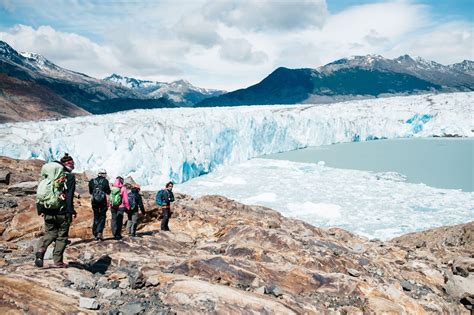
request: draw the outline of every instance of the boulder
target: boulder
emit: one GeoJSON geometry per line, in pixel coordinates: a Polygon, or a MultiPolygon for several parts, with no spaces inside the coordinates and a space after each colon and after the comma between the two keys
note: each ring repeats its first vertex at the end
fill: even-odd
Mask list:
{"type": "Polygon", "coordinates": [[[452,267],[452,270],[455,275],[458,275],[464,277],[468,277],[470,273],[474,272],[474,258],[468,257],[460,257],[455,260],[452,267]]]}
{"type": "Polygon", "coordinates": [[[23,182],[12,185],[8,187],[8,193],[9,193],[15,196],[23,196],[36,194],[36,191],[38,186],[38,182],[36,181],[30,181],[28,182],[23,182]]]}
{"type": "Polygon", "coordinates": [[[79,306],[79,307],[88,309],[97,310],[99,307],[99,305],[96,299],[92,298],[80,297],[79,306]]]}
{"type": "Polygon", "coordinates": [[[446,293],[458,301],[466,297],[474,296],[474,275],[468,277],[464,277],[456,275],[452,275],[448,280],[445,285],[446,293]]]}
{"type": "Polygon", "coordinates": [[[4,170],[0,170],[0,183],[3,184],[9,185],[10,184],[10,180],[11,172],[4,170]]]}
{"type": "Polygon", "coordinates": [[[120,297],[121,295],[121,291],[116,289],[101,288],[100,287],[99,292],[105,300],[106,299],[116,299],[120,297]]]}

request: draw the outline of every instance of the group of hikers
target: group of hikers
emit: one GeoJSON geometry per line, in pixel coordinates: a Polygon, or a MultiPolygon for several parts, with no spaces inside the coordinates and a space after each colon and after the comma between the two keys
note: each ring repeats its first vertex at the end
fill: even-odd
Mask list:
{"type": "MultiPolygon", "coordinates": [[[[44,254],[51,243],[55,242],[53,253],[54,267],[61,268],[67,267],[63,260],[63,254],[68,242],[68,234],[70,225],[77,214],[74,208],[74,198],[76,186],[76,178],[72,172],[75,167],[74,159],[66,152],[63,157],[58,161],[47,163],[42,167],[41,172],[42,179],[38,186],[36,198],[37,213],[44,218],[44,234],[39,241],[35,257],[35,263],[36,267],[43,267],[44,254]]],[[[109,207],[111,214],[111,230],[114,240],[122,240],[123,217],[126,212],[127,220],[126,229],[129,236],[135,237],[140,213],[144,216],[145,212],[139,184],[125,185],[123,177],[118,176],[111,187],[107,177],[107,170],[101,169],[98,173],[96,178],[91,179],[88,184],[91,197],[91,205],[93,213],[92,232],[95,240],[100,241],[104,240],[103,235],[107,214],[109,207]]],[[[173,182],[168,182],[163,190],[158,191],[156,198],[157,205],[162,209],[163,215],[161,226],[161,231],[169,231],[170,205],[174,201],[173,188],[173,182]]]]}

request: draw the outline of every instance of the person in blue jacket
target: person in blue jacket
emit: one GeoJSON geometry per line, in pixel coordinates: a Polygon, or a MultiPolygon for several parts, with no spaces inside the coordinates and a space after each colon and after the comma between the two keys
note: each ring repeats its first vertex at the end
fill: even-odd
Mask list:
{"type": "Polygon", "coordinates": [[[159,191],[158,192],[156,196],[156,202],[159,207],[161,207],[163,213],[163,217],[161,223],[161,230],[164,231],[169,231],[169,227],[168,224],[170,216],[170,208],[171,202],[174,202],[174,195],[172,191],[173,187],[173,182],[168,182],[165,187],[166,188],[159,191]]]}

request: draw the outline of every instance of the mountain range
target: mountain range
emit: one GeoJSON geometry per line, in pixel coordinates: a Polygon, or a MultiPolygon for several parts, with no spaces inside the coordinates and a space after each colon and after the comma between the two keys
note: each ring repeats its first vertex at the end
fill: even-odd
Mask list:
{"type": "Polygon", "coordinates": [[[446,66],[440,64],[433,61],[428,61],[418,57],[414,59],[406,55],[391,60],[378,55],[367,55],[341,59],[315,69],[291,69],[280,67],[260,82],[247,88],[238,90],[215,97],[206,99],[196,105],[197,107],[204,106],[231,106],[261,104],[283,104],[331,102],[349,99],[374,97],[397,94],[411,94],[432,91],[445,92],[468,91],[474,91],[474,62],[469,60],[446,66]]]}
{"type": "Polygon", "coordinates": [[[144,97],[152,99],[167,98],[180,107],[191,107],[195,104],[207,98],[217,96],[226,93],[226,91],[207,89],[196,87],[190,83],[184,80],[178,80],[170,83],[144,80],[121,76],[117,74],[113,74],[103,79],[106,81],[111,82],[131,89],[144,97]]]}
{"type": "Polygon", "coordinates": [[[357,56],[341,59],[315,69],[291,69],[279,67],[260,82],[252,86],[227,93],[225,91],[199,88],[184,80],[175,81],[170,83],[144,80],[113,74],[103,79],[99,79],[59,67],[39,54],[18,52],[5,42],[0,41],[0,122],[46,119],[93,114],[101,114],[140,108],[230,106],[268,104],[321,103],[360,98],[367,98],[398,94],[410,94],[434,92],[474,91],[474,62],[469,60],[447,66],[420,58],[413,58],[406,55],[391,60],[377,55],[357,56]]]}

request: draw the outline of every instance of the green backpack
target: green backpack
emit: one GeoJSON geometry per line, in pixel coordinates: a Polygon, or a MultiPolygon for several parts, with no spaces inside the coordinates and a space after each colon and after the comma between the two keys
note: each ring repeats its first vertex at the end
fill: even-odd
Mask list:
{"type": "Polygon", "coordinates": [[[41,169],[41,173],[40,173],[43,178],[40,182],[37,189],[36,196],[36,203],[48,209],[61,209],[65,204],[65,186],[66,178],[63,165],[56,162],[51,162],[44,165],[41,169]]]}
{"type": "Polygon", "coordinates": [[[112,207],[118,207],[121,205],[122,201],[121,192],[121,188],[117,187],[112,187],[110,197],[110,203],[112,207]]]}

